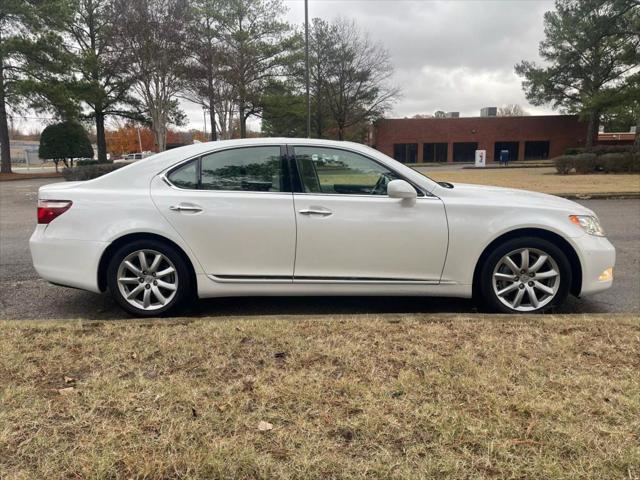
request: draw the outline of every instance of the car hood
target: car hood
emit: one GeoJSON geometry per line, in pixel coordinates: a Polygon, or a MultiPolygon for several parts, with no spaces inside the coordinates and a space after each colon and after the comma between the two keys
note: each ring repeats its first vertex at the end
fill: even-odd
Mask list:
{"type": "Polygon", "coordinates": [[[573,201],[552,195],[532,191],[499,187],[470,184],[454,183],[451,192],[455,192],[455,196],[462,196],[468,198],[476,198],[481,201],[501,204],[507,206],[517,206],[559,210],[563,210],[575,214],[581,214],[594,215],[593,211],[573,201]]]}

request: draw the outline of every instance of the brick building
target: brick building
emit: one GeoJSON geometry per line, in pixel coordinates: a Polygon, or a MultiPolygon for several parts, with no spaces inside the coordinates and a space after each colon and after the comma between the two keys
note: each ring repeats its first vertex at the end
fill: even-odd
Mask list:
{"type": "Polygon", "coordinates": [[[587,133],[587,123],[572,115],[554,115],[549,116],[497,117],[492,116],[459,118],[389,119],[378,120],[374,125],[369,140],[372,146],[390,156],[405,163],[442,162],[474,162],[475,150],[487,150],[487,162],[497,161],[500,151],[508,150],[510,160],[533,160],[551,158],[563,154],[567,148],[584,146],[587,133]]]}

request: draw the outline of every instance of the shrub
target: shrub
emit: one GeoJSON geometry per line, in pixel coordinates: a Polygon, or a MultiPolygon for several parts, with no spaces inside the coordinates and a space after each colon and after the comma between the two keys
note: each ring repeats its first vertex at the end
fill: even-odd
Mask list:
{"type": "Polygon", "coordinates": [[[621,153],[608,153],[602,155],[598,157],[598,168],[607,173],[619,173],[627,170],[625,165],[628,155],[621,153]]]}
{"type": "Polygon", "coordinates": [[[571,148],[567,148],[565,151],[565,155],[574,155],[582,153],[584,153],[585,149],[583,148],[577,148],[573,147],[571,148]]]}
{"type": "Polygon", "coordinates": [[[79,166],[72,168],[65,168],[62,172],[63,177],[68,181],[75,181],[88,180],[99,177],[105,174],[125,166],[126,164],[103,163],[99,164],[94,164],[79,166]]]}
{"type": "Polygon", "coordinates": [[[588,148],[590,149],[584,148],[573,147],[565,149],[565,155],[578,155],[586,153],[592,153],[598,155],[598,156],[613,153],[619,153],[638,152],[638,148],[634,145],[599,145],[588,148]]]}
{"type": "Polygon", "coordinates": [[[574,156],[570,155],[565,155],[554,158],[554,164],[558,173],[564,175],[568,174],[574,167],[574,156]]]}
{"type": "Polygon", "coordinates": [[[114,163],[110,160],[96,160],[85,159],[81,160],[77,160],[75,163],[75,166],[90,166],[104,164],[110,164],[114,163]]]}
{"type": "Polygon", "coordinates": [[[597,163],[597,156],[593,153],[582,153],[584,154],[573,155],[573,161],[574,167],[577,173],[582,174],[594,173],[596,171],[597,163]]]}

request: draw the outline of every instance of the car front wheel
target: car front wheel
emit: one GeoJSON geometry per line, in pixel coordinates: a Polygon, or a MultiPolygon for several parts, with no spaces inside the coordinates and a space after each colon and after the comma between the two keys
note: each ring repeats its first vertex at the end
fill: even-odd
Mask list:
{"type": "Polygon", "coordinates": [[[554,244],[544,239],[533,237],[513,239],[498,246],[489,256],[483,266],[479,281],[483,298],[492,310],[507,313],[537,313],[562,304],[568,295],[571,283],[571,266],[564,252],[554,244]]]}
{"type": "Polygon", "coordinates": [[[107,271],[107,279],[110,293],[121,307],[133,315],[148,317],[161,315],[176,311],[187,297],[191,287],[189,271],[181,255],[172,246],[153,240],[134,241],[120,248],[112,258],[107,271]]]}

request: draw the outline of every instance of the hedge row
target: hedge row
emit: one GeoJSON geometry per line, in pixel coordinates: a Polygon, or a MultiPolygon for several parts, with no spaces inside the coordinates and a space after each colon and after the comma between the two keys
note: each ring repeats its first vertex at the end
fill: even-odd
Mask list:
{"type": "Polygon", "coordinates": [[[67,181],[75,181],[88,180],[99,177],[105,174],[125,166],[125,163],[98,163],[94,162],[93,164],[89,164],[63,169],[62,174],[67,181]]]}
{"type": "Polygon", "coordinates": [[[569,148],[565,150],[565,155],[575,155],[588,153],[592,153],[596,155],[601,155],[613,153],[638,153],[638,147],[634,145],[599,145],[594,147],[586,148],[569,148]]]}
{"type": "Polygon", "coordinates": [[[574,170],[579,174],[586,174],[598,172],[611,173],[636,173],[640,172],[640,153],[636,152],[626,152],[622,153],[606,153],[599,155],[592,153],[585,153],[574,155],[563,155],[554,159],[555,166],[559,174],[567,174],[574,170]]]}

